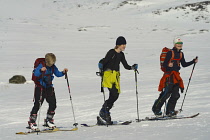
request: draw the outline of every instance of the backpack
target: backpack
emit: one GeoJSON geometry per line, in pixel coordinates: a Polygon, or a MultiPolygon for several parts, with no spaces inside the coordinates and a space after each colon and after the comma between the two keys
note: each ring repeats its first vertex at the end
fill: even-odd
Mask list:
{"type": "MultiPolygon", "coordinates": [[[[103,66],[103,70],[105,70],[106,67],[110,62],[112,60],[115,58],[115,54],[114,54],[111,59],[111,60],[108,61],[106,65],[103,66]]],[[[101,58],[103,59],[100,59],[98,64],[99,64],[102,63],[102,65],[105,58],[101,58]]],[[[99,66],[100,65],[98,65],[98,66],[99,66]]]]}
{"type": "Polygon", "coordinates": [[[38,77],[37,78],[34,74],[34,70],[39,66],[37,65],[42,64],[43,67],[46,67],[45,60],[45,58],[37,58],[34,63],[34,69],[32,73],[32,79],[35,83],[39,82],[37,81],[42,78],[42,75],[41,75],[38,77]]]}
{"type": "Polygon", "coordinates": [[[177,60],[178,65],[180,65],[180,61],[182,58],[182,54],[180,51],[180,58],[178,59],[174,59],[174,51],[173,50],[166,47],[165,46],[162,50],[161,54],[160,55],[160,66],[162,71],[165,72],[166,72],[166,68],[164,67],[163,66],[164,61],[166,57],[167,52],[172,51],[172,56],[169,62],[169,63],[173,60],[177,60]]]}

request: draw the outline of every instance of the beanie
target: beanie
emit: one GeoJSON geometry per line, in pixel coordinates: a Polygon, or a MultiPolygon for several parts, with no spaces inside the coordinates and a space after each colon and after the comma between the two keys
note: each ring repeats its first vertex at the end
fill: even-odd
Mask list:
{"type": "Polygon", "coordinates": [[[123,36],[119,36],[116,41],[116,45],[123,45],[127,44],[126,40],[123,36]]]}
{"type": "Polygon", "coordinates": [[[179,38],[175,38],[173,42],[175,46],[175,44],[183,44],[183,41],[179,38]]]}

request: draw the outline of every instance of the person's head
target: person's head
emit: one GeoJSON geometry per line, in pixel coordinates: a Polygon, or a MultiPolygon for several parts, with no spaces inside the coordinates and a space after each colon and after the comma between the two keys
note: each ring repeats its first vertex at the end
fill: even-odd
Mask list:
{"type": "Polygon", "coordinates": [[[183,41],[179,38],[176,38],[173,40],[174,46],[177,50],[181,50],[183,45],[183,41]]]}
{"type": "Polygon", "coordinates": [[[116,44],[115,49],[117,49],[121,51],[124,51],[126,47],[127,41],[126,43],[126,39],[122,36],[119,36],[116,41],[116,44]]]}
{"type": "Polygon", "coordinates": [[[54,63],[55,65],[56,60],[56,56],[52,53],[47,53],[45,56],[46,66],[47,66],[51,67],[54,63]]]}

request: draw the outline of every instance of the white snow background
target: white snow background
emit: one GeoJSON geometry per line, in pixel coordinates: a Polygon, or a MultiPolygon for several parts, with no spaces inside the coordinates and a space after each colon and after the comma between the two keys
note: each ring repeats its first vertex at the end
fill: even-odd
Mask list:
{"type": "MultiPolygon", "coordinates": [[[[4,140],[23,139],[67,139],[78,140],[82,139],[89,140],[97,139],[142,140],[208,140],[210,136],[210,119],[209,115],[210,103],[210,63],[210,41],[209,43],[210,35],[210,4],[203,12],[202,10],[192,11],[189,7],[185,9],[172,9],[183,4],[201,2],[203,0],[186,0],[182,1],[172,0],[126,0],[75,0],[0,0],[0,139],[4,140]],[[103,95],[100,91],[100,78],[95,73],[98,69],[97,65],[99,60],[104,57],[108,50],[114,47],[116,38],[121,35],[127,39],[127,47],[124,53],[129,64],[139,63],[138,85],[140,118],[144,118],[148,116],[153,116],[151,109],[154,101],[159,95],[157,88],[162,74],[159,64],[159,55],[163,47],[173,47],[172,41],[174,37],[179,36],[184,40],[183,50],[187,62],[198,56],[200,61],[196,64],[184,105],[182,115],[186,116],[201,113],[198,117],[191,119],[133,123],[127,126],[123,126],[95,127],[87,128],[79,126],[79,130],[72,132],[60,132],[40,134],[22,135],[16,135],[15,133],[21,131],[27,131],[26,128],[29,114],[33,105],[34,83],[30,80],[33,68],[33,64],[36,58],[43,57],[46,53],[51,52],[57,56],[57,60],[56,64],[59,69],[68,68],[71,92],[77,123],[95,124],[97,116],[103,102],[103,95]],[[17,85],[8,83],[9,78],[17,74],[25,75],[28,83],[17,85]],[[167,12],[163,11],[173,7],[167,12]]],[[[121,65],[121,88],[122,92],[111,112],[112,120],[131,120],[135,121],[137,117],[136,108],[136,96],[134,71],[127,71],[121,65]]],[[[54,84],[57,100],[57,105],[56,114],[54,118],[56,126],[72,127],[73,121],[71,106],[66,81],[63,77],[54,79],[54,84]]],[[[186,68],[182,68],[180,72],[186,88],[192,68],[192,66],[186,68]]],[[[46,115],[48,105],[45,101],[41,109],[40,126],[41,126],[46,115]]],[[[182,94],[175,109],[180,109],[184,94],[182,94]]],[[[109,90],[105,90],[107,98],[109,90]]]]}

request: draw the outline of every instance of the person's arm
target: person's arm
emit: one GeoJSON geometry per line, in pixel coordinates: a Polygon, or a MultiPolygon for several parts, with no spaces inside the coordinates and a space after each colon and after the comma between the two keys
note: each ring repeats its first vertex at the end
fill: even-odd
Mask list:
{"type": "Polygon", "coordinates": [[[132,69],[130,65],[128,65],[127,61],[126,61],[124,53],[122,53],[123,55],[121,61],[125,69],[130,70],[132,69]]]}
{"type": "Polygon", "coordinates": [[[192,61],[188,62],[186,62],[184,57],[184,53],[182,53],[182,57],[180,61],[182,66],[185,67],[187,67],[195,63],[195,62],[194,58],[192,61]]]}
{"type": "Polygon", "coordinates": [[[39,64],[37,68],[36,66],[36,70],[35,68],[34,71],[33,71],[35,76],[38,77],[42,74],[42,71],[41,70],[43,66],[41,65],[43,64],[39,64]]]}
{"type": "Polygon", "coordinates": [[[54,74],[56,77],[60,77],[64,76],[65,72],[62,71],[62,72],[58,70],[58,69],[54,64],[53,68],[54,66],[54,74]]]}

